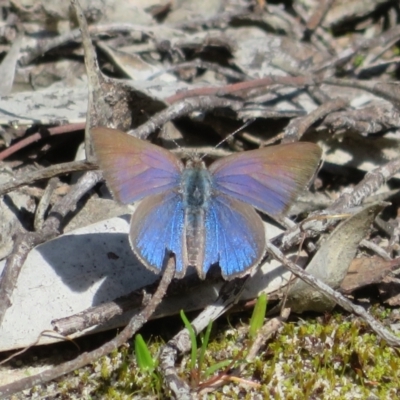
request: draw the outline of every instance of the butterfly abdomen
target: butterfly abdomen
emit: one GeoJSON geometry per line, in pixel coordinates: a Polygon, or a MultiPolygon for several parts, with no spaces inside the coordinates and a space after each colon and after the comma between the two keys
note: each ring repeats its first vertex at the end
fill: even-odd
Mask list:
{"type": "Polygon", "coordinates": [[[185,230],[184,234],[185,238],[187,259],[188,265],[196,267],[202,278],[204,274],[200,274],[204,259],[205,245],[205,217],[210,201],[212,190],[212,178],[210,174],[203,164],[201,163],[194,166],[191,165],[185,169],[182,175],[181,186],[181,191],[183,203],[185,219],[185,230]]]}

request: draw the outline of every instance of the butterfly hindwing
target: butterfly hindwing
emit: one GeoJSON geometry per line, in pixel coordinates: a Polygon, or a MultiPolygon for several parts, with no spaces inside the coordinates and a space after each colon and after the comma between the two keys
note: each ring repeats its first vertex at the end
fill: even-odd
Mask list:
{"type": "Polygon", "coordinates": [[[184,212],[182,204],[181,196],[173,191],[169,191],[165,193],[152,196],[145,199],[140,202],[136,210],[132,216],[129,236],[131,245],[135,253],[138,257],[147,267],[155,272],[161,272],[167,249],[175,254],[176,262],[176,277],[180,277],[184,276],[187,266],[187,260],[184,236],[184,212]]]}
{"type": "Polygon", "coordinates": [[[256,208],[270,215],[278,215],[284,213],[290,206],[300,192],[304,189],[315,172],[321,157],[321,150],[316,144],[299,142],[268,147],[256,150],[248,151],[223,158],[211,164],[209,169],[214,179],[215,189],[220,192],[252,205],[256,208]]]}
{"type": "Polygon", "coordinates": [[[217,195],[211,199],[205,218],[205,255],[203,264],[198,272],[200,277],[204,277],[211,265],[218,262],[220,266],[222,274],[225,279],[231,279],[243,275],[251,267],[258,264],[263,256],[265,251],[265,233],[263,223],[260,217],[252,206],[246,204],[224,195],[217,195]]]}
{"type": "Polygon", "coordinates": [[[164,192],[179,185],[180,176],[184,167],[180,160],[169,151],[115,129],[101,127],[92,129],[91,134],[97,161],[103,172],[107,183],[115,198],[124,204],[128,204],[148,196],[164,192]]]}

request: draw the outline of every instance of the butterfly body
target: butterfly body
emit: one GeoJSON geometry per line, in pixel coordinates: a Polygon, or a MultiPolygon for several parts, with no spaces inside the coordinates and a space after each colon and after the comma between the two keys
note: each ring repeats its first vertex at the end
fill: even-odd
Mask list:
{"type": "Polygon", "coordinates": [[[183,233],[183,244],[186,248],[187,260],[187,264],[191,266],[203,265],[204,255],[205,220],[211,199],[212,191],[212,177],[202,162],[194,160],[190,160],[186,166],[182,174],[181,185],[181,192],[184,217],[184,224],[182,229],[183,233]]]}
{"type": "Polygon", "coordinates": [[[254,208],[273,216],[284,213],[312,176],[320,159],[321,151],[317,145],[310,143],[297,143],[270,147],[236,154],[216,161],[208,168],[198,159],[189,160],[185,165],[171,153],[166,150],[113,129],[103,128],[93,128],[92,135],[95,151],[99,165],[103,170],[106,181],[115,197],[124,204],[141,200],[132,217],[129,236],[133,251],[146,267],[160,273],[166,256],[173,252],[176,262],[176,277],[184,276],[188,266],[195,266],[200,277],[204,278],[211,265],[218,263],[224,278],[229,279],[244,274],[261,261],[265,250],[265,232],[262,220],[254,208]]]}

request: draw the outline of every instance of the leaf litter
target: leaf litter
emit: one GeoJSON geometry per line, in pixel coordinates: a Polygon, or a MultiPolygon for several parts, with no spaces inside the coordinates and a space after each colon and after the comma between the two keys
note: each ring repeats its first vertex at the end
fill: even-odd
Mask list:
{"type": "MultiPolygon", "coordinates": [[[[111,1],[5,1],[1,9],[0,41],[2,81],[0,89],[1,159],[0,184],[2,217],[0,303],[0,346],[5,358],[19,348],[58,341],[63,334],[73,338],[129,324],[111,341],[99,340],[96,347],[78,341],[88,353],[66,351],[56,357],[50,353],[67,347],[66,343],[34,348],[1,366],[0,394],[29,398],[38,390],[46,397],[73,397],[124,398],[118,388],[134,383],[116,379],[127,363],[136,368],[132,354],[123,349],[118,358],[99,358],[126,342],[151,317],[166,317],[184,311],[203,310],[192,323],[198,333],[237,302],[238,292],[242,294],[236,309],[243,310],[262,292],[293,311],[306,313],[300,317],[283,312],[284,329],[280,322],[259,346],[263,368],[253,359],[253,370],[240,369],[240,376],[261,385],[257,390],[231,381],[213,392],[232,399],[232,393],[289,398],[341,398],[397,396],[388,382],[395,367],[390,346],[398,346],[400,342],[391,332],[398,333],[399,277],[399,239],[398,196],[400,101],[397,81],[399,73],[399,11],[394,1],[304,1],[268,4],[262,1],[111,1]],[[143,139],[151,138],[167,148],[176,149],[170,138],[175,136],[183,148],[210,149],[210,157],[267,145],[303,140],[315,142],[324,150],[324,161],[312,186],[293,207],[288,218],[275,222],[265,220],[271,257],[266,258],[253,278],[225,283],[217,276],[200,283],[192,277],[168,284],[168,270],[162,285],[133,258],[126,237],[131,207],[122,207],[111,199],[93,162],[89,128],[106,125],[127,131],[143,139]],[[315,357],[313,349],[325,349],[322,357],[335,368],[331,371],[322,363],[315,371],[312,358],[295,359],[299,369],[293,376],[279,357],[281,341],[290,336],[284,356],[293,358],[300,350],[315,357]],[[44,383],[91,362],[95,371],[83,367],[81,376],[59,385],[44,383]],[[212,147],[248,120],[254,121],[216,150],[212,147]],[[331,314],[335,302],[355,315],[331,314]],[[96,381],[96,376],[113,377],[107,389],[96,381]],[[376,344],[375,371],[369,368],[374,339],[376,344]],[[353,353],[338,351],[341,339],[353,353]],[[326,314],[315,321],[307,310],[326,314]],[[386,364],[392,366],[380,375],[376,372],[386,364]],[[295,269],[296,263],[306,269],[304,274],[295,269]],[[294,281],[289,270],[302,278],[294,281]]],[[[160,371],[164,378],[164,396],[195,398],[197,388],[190,388],[176,368],[176,348],[183,354],[191,349],[185,333],[176,322],[176,330],[163,338],[172,341],[161,350],[160,371]]],[[[163,319],[148,323],[157,335],[163,319]]],[[[232,350],[227,338],[223,352],[232,350]]],[[[146,395],[135,380],[136,391],[146,395]]]]}

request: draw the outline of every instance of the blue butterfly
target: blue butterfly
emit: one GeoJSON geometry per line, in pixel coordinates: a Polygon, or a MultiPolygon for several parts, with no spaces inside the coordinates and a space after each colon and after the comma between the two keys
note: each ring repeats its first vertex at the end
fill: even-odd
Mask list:
{"type": "Polygon", "coordinates": [[[266,239],[262,220],[254,208],[275,217],[286,211],[314,174],[321,156],[321,150],[316,144],[303,142],[278,145],[236,154],[217,160],[207,169],[203,161],[196,159],[189,160],[185,165],[172,153],[162,148],[129,135],[121,131],[102,127],[91,130],[96,158],[110,189],[116,199],[125,204],[141,200],[131,219],[129,238],[134,252],[144,265],[152,271],[161,272],[166,255],[173,252],[176,262],[176,278],[184,277],[188,266],[194,266],[203,280],[211,265],[218,263],[225,279],[242,276],[260,262],[265,252],[266,239]]]}

